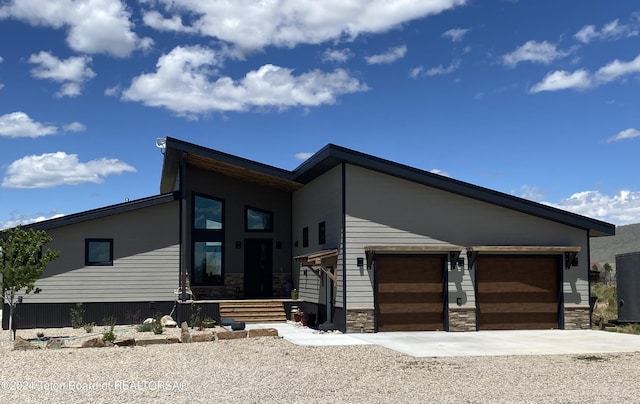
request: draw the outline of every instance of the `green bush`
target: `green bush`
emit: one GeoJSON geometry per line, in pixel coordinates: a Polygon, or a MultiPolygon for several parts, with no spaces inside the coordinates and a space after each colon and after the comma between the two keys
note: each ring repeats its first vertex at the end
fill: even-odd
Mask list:
{"type": "Polygon", "coordinates": [[[85,311],[83,307],[82,308],[82,303],[76,303],[76,307],[70,309],[71,324],[74,329],[77,329],[82,327],[84,323],[84,317],[85,311]]]}
{"type": "Polygon", "coordinates": [[[104,324],[108,327],[107,328],[103,333],[102,341],[107,342],[112,342],[112,343],[116,340],[116,336],[114,332],[115,324],[116,324],[116,320],[115,316],[108,316],[103,319],[104,324]]]}

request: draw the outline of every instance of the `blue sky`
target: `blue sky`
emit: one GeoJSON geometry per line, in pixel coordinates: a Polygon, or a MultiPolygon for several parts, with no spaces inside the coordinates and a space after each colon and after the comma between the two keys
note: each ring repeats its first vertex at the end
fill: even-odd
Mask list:
{"type": "Polygon", "coordinates": [[[286,169],[294,169],[309,154],[331,143],[620,225],[640,222],[640,110],[640,4],[634,1],[530,0],[401,0],[247,1],[153,0],[126,1],[112,0],[0,0],[0,229],[158,194],[162,159],[154,139],[169,136],[286,169]]]}

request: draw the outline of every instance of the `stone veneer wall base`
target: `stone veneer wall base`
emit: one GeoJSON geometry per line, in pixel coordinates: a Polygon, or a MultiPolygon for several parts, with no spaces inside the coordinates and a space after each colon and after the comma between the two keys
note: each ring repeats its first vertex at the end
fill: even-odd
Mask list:
{"type": "Polygon", "coordinates": [[[568,330],[591,329],[590,316],[590,310],[589,306],[568,306],[564,308],[564,329],[568,330]]]}
{"type": "Polygon", "coordinates": [[[476,331],[476,307],[449,307],[449,332],[457,332],[476,331]]]}
{"type": "Polygon", "coordinates": [[[346,333],[374,333],[374,309],[347,309],[347,316],[346,333]]]}

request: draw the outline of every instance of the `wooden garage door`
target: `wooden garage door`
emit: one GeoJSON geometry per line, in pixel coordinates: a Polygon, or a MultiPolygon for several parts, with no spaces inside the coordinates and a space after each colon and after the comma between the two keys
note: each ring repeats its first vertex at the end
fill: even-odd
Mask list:
{"type": "Polygon", "coordinates": [[[386,331],[422,331],[443,330],[443,278],[444,258],[439,256],[388,256],[380,255],[375,258],[377,330],[381,332],[386,331]]]}
{"type": "Polygon", "coordinates": [[[477,261],[477,285],[478,329],[483,330],[528,329],[545,329],[558,328],[558,272],[559,262],[557,257],[545,256],[492,256],[488,257],[478,256],[477,261]]]}

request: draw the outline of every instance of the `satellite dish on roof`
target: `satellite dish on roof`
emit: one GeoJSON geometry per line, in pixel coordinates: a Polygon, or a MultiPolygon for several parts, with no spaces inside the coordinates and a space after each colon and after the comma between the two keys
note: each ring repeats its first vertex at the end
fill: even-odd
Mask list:
{"type": "Polygon", "coordinates": [[[166,138],[156,138],[156,147],[157,147],[161,149],[165,149],[166,147],[166,138]]]}

